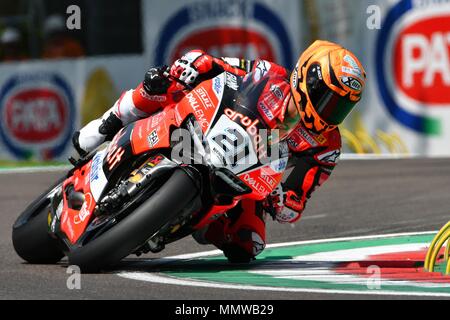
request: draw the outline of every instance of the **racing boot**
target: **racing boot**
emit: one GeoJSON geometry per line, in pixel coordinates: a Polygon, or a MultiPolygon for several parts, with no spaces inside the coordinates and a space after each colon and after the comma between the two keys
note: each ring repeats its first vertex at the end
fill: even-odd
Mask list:
{"type": "Polygon", "coordinates": [[[83,157],[100,145],[105,141],[111,140],[115,135],[123,126],[122,121],[113,113],[115,112],[110,112],[108,116],[98,119],[93,120],[80,130],[75,132],[72,138],[73,145],[81,157],[83,157]]]}

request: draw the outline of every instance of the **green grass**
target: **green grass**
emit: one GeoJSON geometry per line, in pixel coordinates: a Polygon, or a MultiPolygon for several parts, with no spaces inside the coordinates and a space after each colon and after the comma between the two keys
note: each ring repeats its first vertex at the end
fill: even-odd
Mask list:
{"type": "Polygon", "coordinates": [[[68,163],[69,162],[55,161],[46,161],[24,160],[17,161],[9,160],[0,160],[0,169],[11,168],[22,168],[27,167],[58,166],[67,165],[68,163]]]}

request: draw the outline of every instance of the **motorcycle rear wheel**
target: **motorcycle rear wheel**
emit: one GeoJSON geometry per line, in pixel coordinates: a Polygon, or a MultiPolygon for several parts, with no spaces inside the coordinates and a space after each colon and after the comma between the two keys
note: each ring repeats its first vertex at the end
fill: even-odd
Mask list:
{"type": "Polygon", "coordinates": [[[48,216],[51,203],[49,196],[55,188],[59,186],[63,180],[63,178],[45,192],[27,207],[24,211],[18,218],[13,226],[12,235],[12,240],[15,251],[21,258],[30,263],[35,264],[53,264],[58,262],[64,257],[64,253],[58,246],[57,240],[52,238],[49,234],[48,216]]]}

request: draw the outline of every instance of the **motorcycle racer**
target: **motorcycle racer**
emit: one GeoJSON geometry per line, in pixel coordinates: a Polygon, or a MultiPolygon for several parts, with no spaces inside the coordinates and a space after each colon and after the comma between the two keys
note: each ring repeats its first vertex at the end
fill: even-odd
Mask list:
{"type": "MultiPolygon", "coordinates": [[[[170,76],[191,86],[212,78],[225,71],[241,77],[251,73],[254,82],[261,82],[262,90],[257,107],[261,116],[271,129],[280,129],[280,139],[287,141],[290,151],[290,166],[294,169],[264,202],[245,200],[205,228],[195,233],[194,238],[201,244],[213,244],[224,252],[231,262],[247,262],[263,251],[265,244],[265,213],[270,213],[279,223],[294,223],[300,219],[306,203],[314,190],[328,179],[339,158],[341,146],[341,139],[338,127],[361,98],[365,83],[366,75],[363,67],[354,54],[339,45],[325,41],[316,41],[301,55],[292,73],[277,64],[263,60],[252,61],[235,58],[219,58],[213,57],[200,50],[193,50],[174,62],[170,69],[170,76]],[[274,75],[286,79],[283,81],[272,81],[274,75]]],[[[147,72],[143,81],[135,89],[124,92],[111,109],[106,112],[102,117],[91,122],[74,135],[73,142],[80,155],[84,155],[106,140],[110,140],[122,127],[132,122],[150,115],[181,100],[186,93],[180,83],[167,78],[164,74],[166,67],[154,67],[147,72]]]]}

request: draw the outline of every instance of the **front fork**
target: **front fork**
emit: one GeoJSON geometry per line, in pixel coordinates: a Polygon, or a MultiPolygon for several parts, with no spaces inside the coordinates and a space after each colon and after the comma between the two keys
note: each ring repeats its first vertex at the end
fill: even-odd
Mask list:
{"type": "Polygon", "coordinates": [[[98,209],[98,214],[104,214],[113,211],[122,205],[126,201],[135,197],[140,192],[146,188],[148,188],[150,184],[169,172],[174,170],[178,165],[164,156],[159,154],[158,154],[151,157],[146,161],[137,169],[132,172],[127,180],[125,180],[112,190],[99,202],[98,209]]]}

